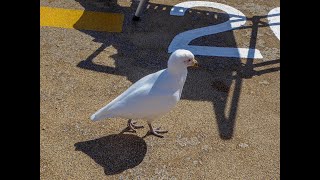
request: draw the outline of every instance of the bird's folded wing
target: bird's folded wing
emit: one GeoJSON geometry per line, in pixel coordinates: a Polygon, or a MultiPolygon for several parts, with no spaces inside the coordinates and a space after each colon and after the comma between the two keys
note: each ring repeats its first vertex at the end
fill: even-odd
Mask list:
{"type": "Polygon", "coordinates": [[[112,101],[92,115],[91,118],[93,120],[100,120],[106,118],[122,115],[126,115],[126,114],[130,115],[136,108],[131,107],[134,106],[140,106],[145,102],[143,97],[147,96],[154,83],[157,80],[158,76],[165,70],[161,70],[157,72],[156,73],[150,74],[144,77],[135,83],[120,95],[112,101]],[[137,103],[139,100],[140,104],[138,105],[137,103]]]}

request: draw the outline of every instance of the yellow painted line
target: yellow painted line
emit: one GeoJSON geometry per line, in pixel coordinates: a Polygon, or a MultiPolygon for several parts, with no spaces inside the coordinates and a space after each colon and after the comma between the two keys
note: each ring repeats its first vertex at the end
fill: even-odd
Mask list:
{"type": "Polygon", "coordinates": [[[109,32],[121,32],[124,18],[124,15],[119,13],[110,13],[98,12],[78,10],[68,9],[57,8],[45,7],[40,7],[40,26],[56,27],[63,28],[72,28],[82,30],[104,31],[109,32]]]}

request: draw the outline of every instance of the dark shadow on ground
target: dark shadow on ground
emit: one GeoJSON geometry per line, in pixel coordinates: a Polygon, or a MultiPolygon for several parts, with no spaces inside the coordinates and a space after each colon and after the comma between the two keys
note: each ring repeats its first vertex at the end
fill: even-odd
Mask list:
{"type": "Polygon", "coordinates": [[[147,150],[147,146],[143,138],[130,134],[113,134],[115,135],[110,135],[100,138],[83,142],[79,142],[74,145],[77,151],[81,151],[86,154],[90,157],[97,163],[103,167],[106,175],[111,175],[120,173],[126,170],[134,167],[140,164],[143,160],[146,154],[147,150]]]}
{"type": "MultiPolygon", "coordinates": [[[[122,33],[112,33],[78,30],[95,38],[95,41],[101,43],[101,47],[94,52],[85,60],[80,60],[78,67],[88,70],[124,76],[133,83],[148,74],[158,71],[167,67],[167,60],[170,55],[166,52],[169,44],[176,35],[184,31],[221,23],[230,19],[226,13],[217,12],[214,8],[207,11],[190,9],[183,17],[173,16],[170,15],[171,6],[149,3],[139,22],[133,22],[132,17],[139,2],[132,2],[131,7],[120,7],[115,0],[109,1],[95,0],[89,1],[81,0],[77,0],[86,10],[123,13],[125,17],[122,33]],[[118,53],[111,56],[115,62],[115,67],[110,67],[94,63],[94,60],[103,50],[111,45],[117,49],[118,53]]],[[[242,63],[240,58],[215,57],[195,56],[203,68],[195,69],[189,69],[187,80],[183,90],[181,99],[201,101],[209,101],[213,103],[220,137],[225,140],[233,138],[234,126],[237,113],[239,98],[241,93],[242,79],[262,74],[279,70],[279,68],[267,69],[263,71],[254,71],[255,66],[252,59],[246,59],[246,63],[242,63]],[[233,94],[229,94],[232,83],[235,83],[233,94]],[[227,102],[228,96],[232,96],[231,102],[227,102]],[[231,104],[229,107],[227,103],[231,104]]],[[[192,41],[189,45],[228,47],[238,47],[232,30],[220,33],[198,38],[192,41]]],[[[251,18],[247,18],[247,21],[252,21],[253,25],[244,27],[252,29],[250,43],[250,47],[241,47],[244,48],[255,48],[258,28],[268,26],[259,21],[264,16],[255,16],[251,18]]],[[[275,60],[270,63],[279,63],[279,60],[275,60]]],[[[260,68],[265,64],[260,64],[260,68]]]]}

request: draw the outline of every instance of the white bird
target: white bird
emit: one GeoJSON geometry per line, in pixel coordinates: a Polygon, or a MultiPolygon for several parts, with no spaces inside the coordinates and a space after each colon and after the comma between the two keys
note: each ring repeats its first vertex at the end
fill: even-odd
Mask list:
{"type": "Polygon", "coordinates": [[[146,76],[140,79],[120,95],[105,106],[93,114],[90,118],[94,121],[115,117],[128,118],[128,127],[135,132],[135,129],[144,127],[143,126],[139,126],[131,119],[141,119],[146,120],[150,129],[150,133],[159,137],[164,137],[157,133],[164,133],[169,132],[158,128],[153,128],[151,124],[154,120],[158,119],[170,111],[177,103],[180,99],[182,91],[187,75],[187,67],[192,66],[199,66],[193,55],[189,50],[179,49],[172,53],[168,61],[167,68],[146,76]]]}

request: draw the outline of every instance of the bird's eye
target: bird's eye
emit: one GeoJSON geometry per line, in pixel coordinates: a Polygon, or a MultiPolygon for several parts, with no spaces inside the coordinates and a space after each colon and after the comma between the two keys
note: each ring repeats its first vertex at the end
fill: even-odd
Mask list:
{"type": "Polygon", "coordinates": [[[190,59],[187,61],[190,62],[192,60],[190,59]]]}

